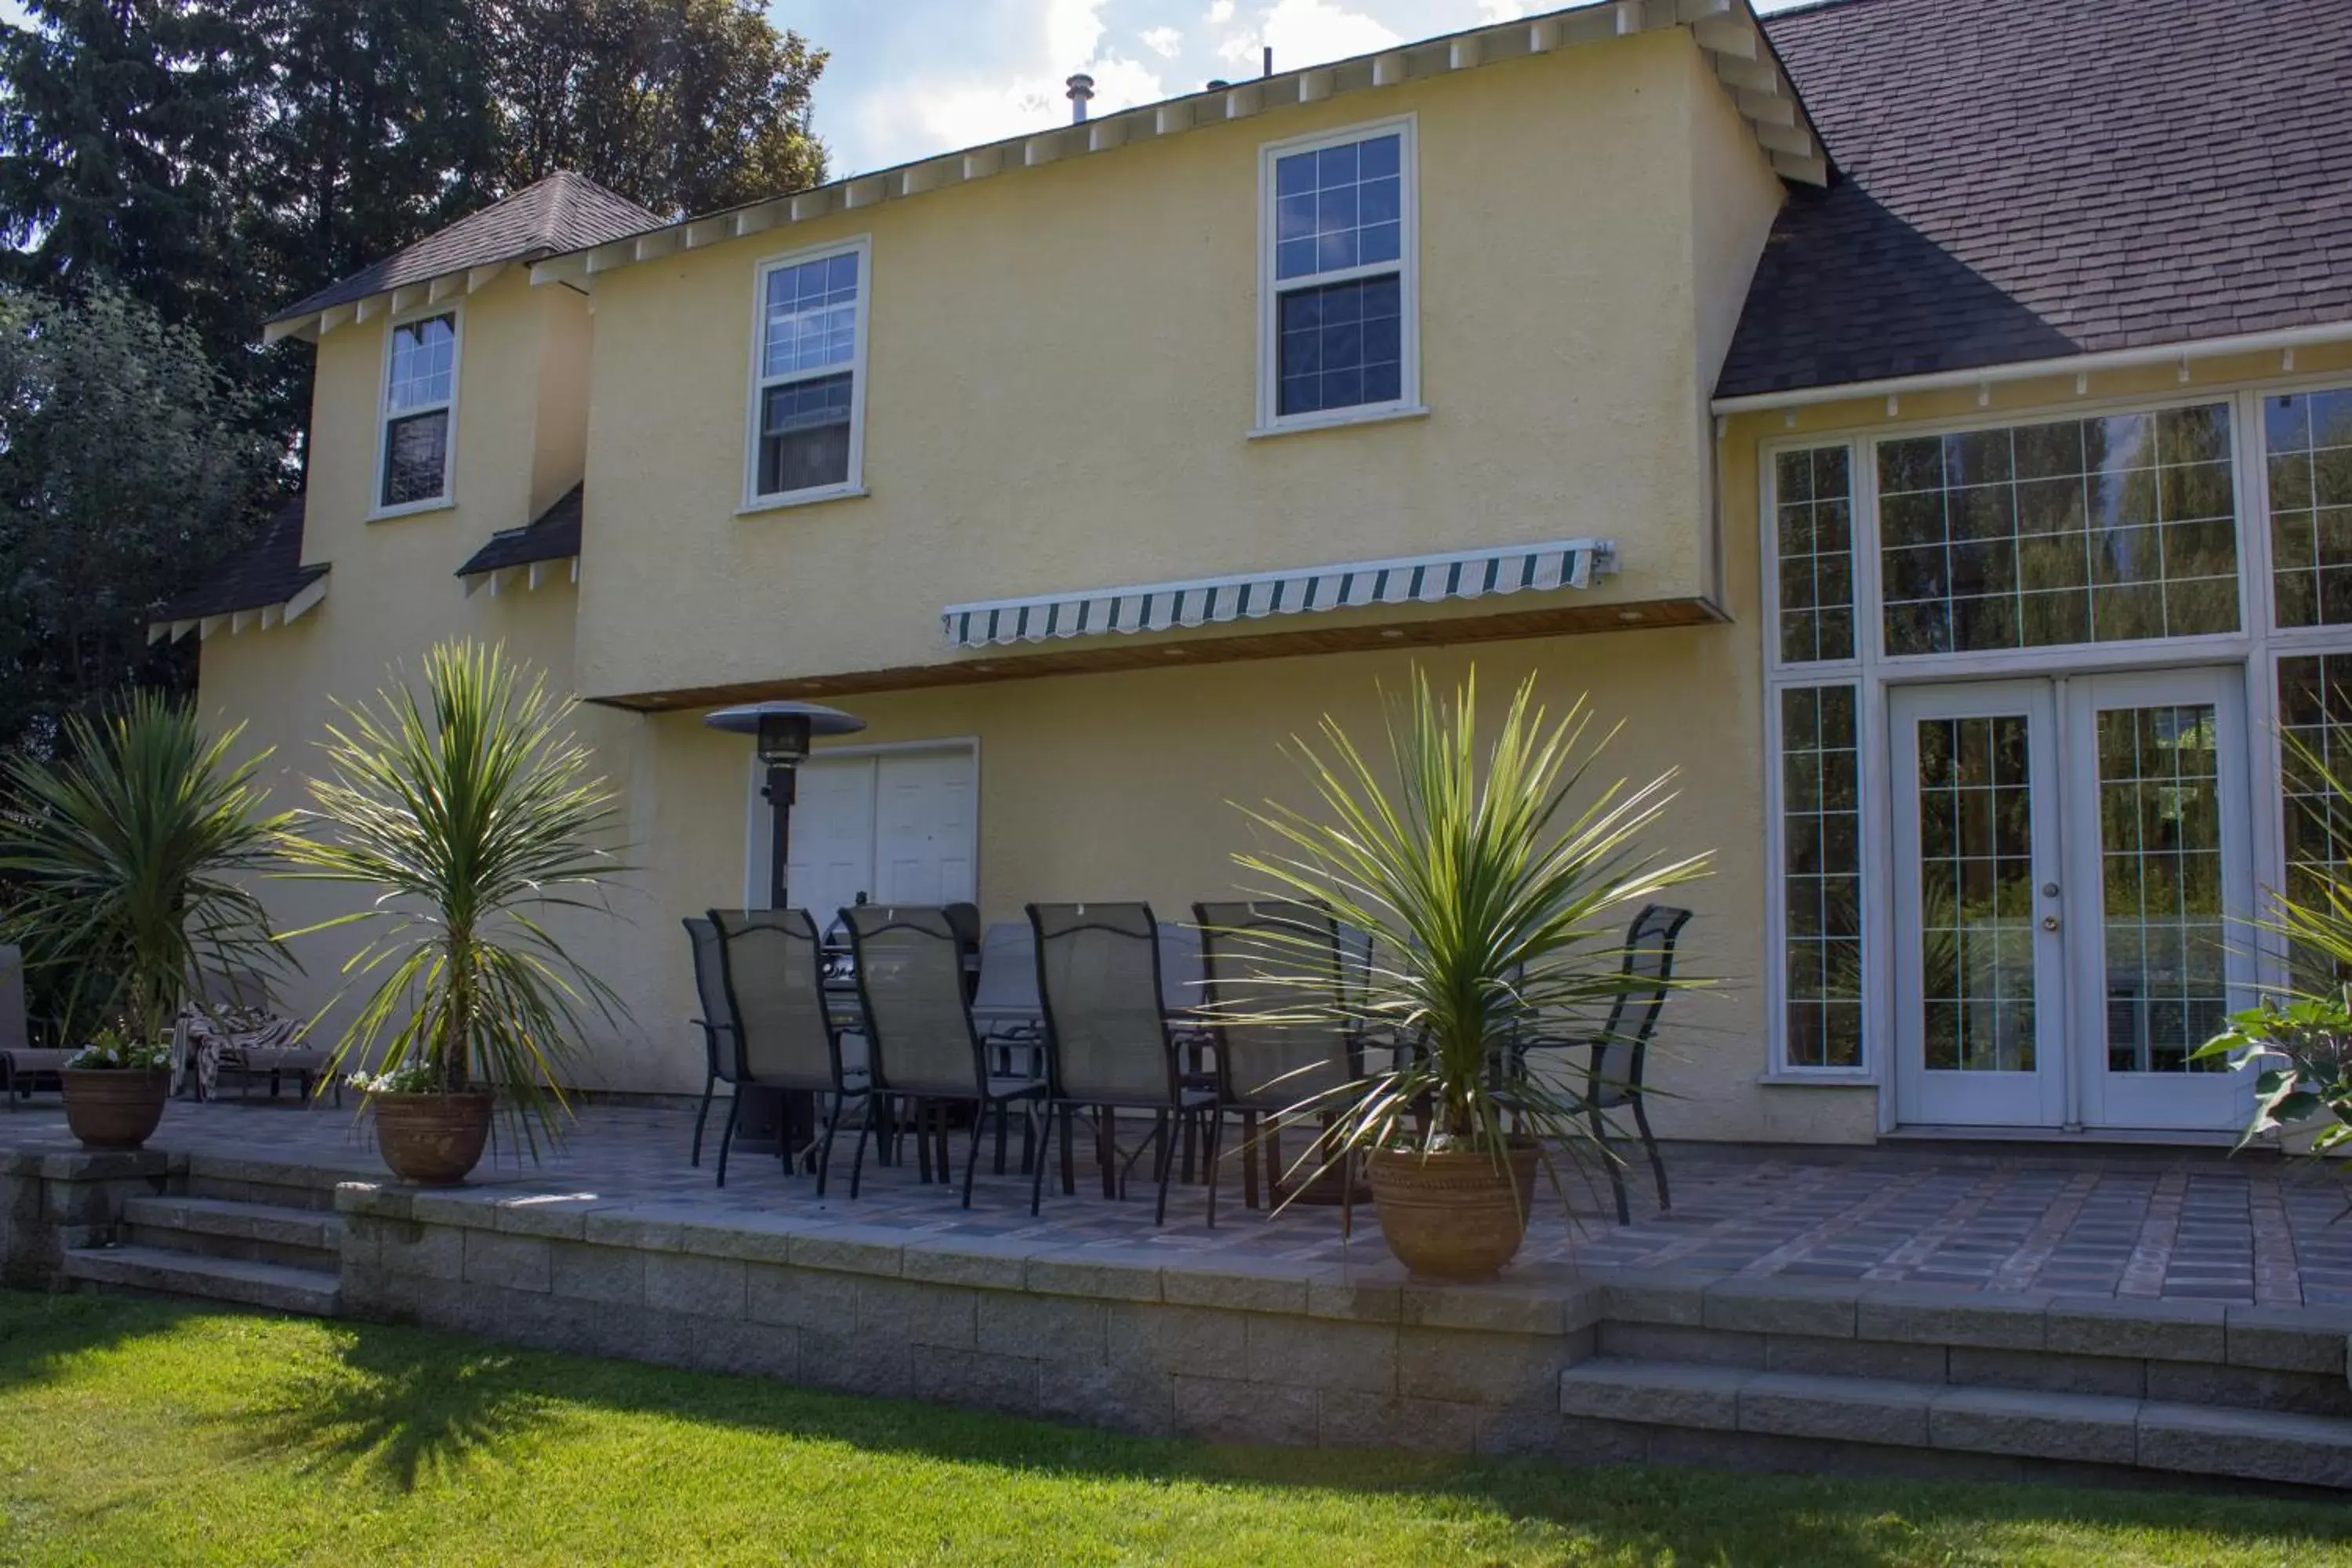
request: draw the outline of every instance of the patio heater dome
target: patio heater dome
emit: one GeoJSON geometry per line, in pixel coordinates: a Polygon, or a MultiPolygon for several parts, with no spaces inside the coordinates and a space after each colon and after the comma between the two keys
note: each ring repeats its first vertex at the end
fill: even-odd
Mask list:
{"type": "Polygon", "coordinates": [[[866,728],[864,719],[819,704],[780,700],[728,708],[707,714],[703,722],[716,730],[755,736],[759,759],[772,767],[792,767],[808,757],[813,739],[856,732],[866,728]]]}

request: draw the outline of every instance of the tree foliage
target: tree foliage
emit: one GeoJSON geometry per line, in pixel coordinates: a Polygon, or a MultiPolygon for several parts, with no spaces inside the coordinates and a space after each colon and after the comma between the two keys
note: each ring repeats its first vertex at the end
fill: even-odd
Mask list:
{"type": "Polygon", "coordinates": [[[194,331],[226,374],[257,395],[246,410],[251,426],[294,450],[308,411],[309,356],[299,345],[261,350],[257,325],[269,313],[561,167],[585,174],[660,213],[679,214],[802,188],[824,177],[824,152],[809,132],[809,104],[825,54],[771,23],[758,0],[26,0],[26,26],[0,26],[0,281],[69,293],[110,279],[194,331]]]}
{"type": "Polygon", "coordinates": [[[500,125],[502,175],[509,188],[527,184],[559,169],[571,169],[666,216],[706,211],[822,183],[826,159],[807,124],[812,90],[827,58],[794,32],[776,30],[756,0],[498,0],[488,7],[500,125]]]}
{"type": "Polygon", "coordinates": [[[155,606],[244,542],[274,480],[269,444],[248,429],[244,395],[222,383],[191,327],[167,325],[152,307],[103,286],[70,304],[17,291],[0,291],[0,746],[52,752],[68,715],[95,716],[120,685],[181,685],[184,652],[146,643],[145,623],[155,606]]]}

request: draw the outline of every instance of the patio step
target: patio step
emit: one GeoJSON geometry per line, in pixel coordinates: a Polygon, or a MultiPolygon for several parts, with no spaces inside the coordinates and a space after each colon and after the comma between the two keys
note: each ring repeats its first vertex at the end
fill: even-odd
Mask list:
{"type": "Polygon", "coordinates": [[[341,1293],[339,1283],[312,1270],[241,1259],[206,1257],[160,1247],[136,1245],[67,1251],[62,1258],[62,1275],[79,1285],[110,1290],[195,1298],[302,1315],[330,1317],[339,1315],[341,1293]]]}
{"type": "Polygon", "coordinates": [[[226,1199],[184,1196],[153,1196],[128,1199],[122,1206],[116,1239],[123,1245],[283,1266],[327,1275],[340,1272],[342,1223],[337,1215],[310,1208],[226,1199]]]}
{"type": "Polygon", "coordinates": [[[2352,1488],[2352,1421],[2337,1416],[2124,1397],[1759,1370],[1732,1366],[1601,1357],[1571,1366],[1560,1375],[1560,1407],[1563,1415],[1643,1426],[2084,1463],[2337,1489],[2352,1488]]]}

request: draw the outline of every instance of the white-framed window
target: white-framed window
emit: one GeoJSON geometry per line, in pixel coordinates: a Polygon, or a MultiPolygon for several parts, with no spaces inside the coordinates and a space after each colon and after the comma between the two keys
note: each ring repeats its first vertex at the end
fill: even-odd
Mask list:
{"type": "Polygon", "coordinates": [[[747,510],[861,494],[870,241],[863,237],[844,243],[770,258],[757,267],[745,502],[747,510]]]}
{"type": "Polygon", "coordinates": [[[1913,683],[2042,678],[2206,665],[2243,670],[2247,730],[2259,735],[2249,780],[2253,882],[2308,897],[2315,879],[2352,867],[2352,833],[2281,743],[2289,735],[2329,759],[2352,754],[2352,391],[2340,374],[2084,402],[2077,411],[2042,410],[1771,438],[1759,447],[1763,543],[1771,1068],[1776,1076],[1886,1080],[1894,1070],[1899,910],[1890,813],[1906,808],[1891,775],[1891,701],[1913,683]]]}
{"type": "Polygon", "coordinates": [[[451,505],[460,340],[459,312],[451,308],[393,322],[387,330],[379,432],[379,453],[373,515],[381,517],[451,505]]]}
{"type": "Polygon", "coordinates": [[[1299,428],[1419,412],[1419,369],[1415,121],[1407,117],[1266,145],[1261,149],[1260,317],[1257,424],[1262,431],[1299,428]]]}

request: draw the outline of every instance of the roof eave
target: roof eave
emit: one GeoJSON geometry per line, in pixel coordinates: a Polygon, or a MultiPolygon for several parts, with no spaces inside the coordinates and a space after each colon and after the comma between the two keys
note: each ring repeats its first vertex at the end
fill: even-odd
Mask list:
{"type": "Polygon", "coordinates": [[[1799,95],[1747,0],[1591,0],[1566,9],[1460,32],[1106,114],[1081,123],[1057,125],[687,219],[601,244],[551,256],[530,268],[531,282],[584,285],[601,273],[849,210],[858,210],[1014,171],[1094,154],[1297,105],[1643,33],[1686,26],[1777,174],[1798,184],[1826,184],[1832,165],[1799,95]]]}

